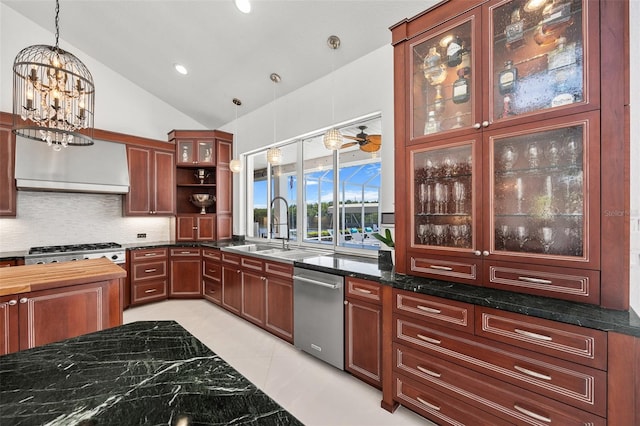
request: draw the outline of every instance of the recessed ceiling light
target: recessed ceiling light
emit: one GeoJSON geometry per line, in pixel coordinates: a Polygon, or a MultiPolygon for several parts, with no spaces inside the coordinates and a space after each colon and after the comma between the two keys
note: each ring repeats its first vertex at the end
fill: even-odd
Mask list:
{"type": "Polygon", "coordinates": [[[176,63],[175,65],[174,63],[174,67],[177,72],[183,75],[187,75],[188,73],[188,71],[185,66],[176,63]]]}
{"type": "Polygon", "coordinates": [[[249,0],[234,0],[234,2],[237,8],[242,12],[247,14],[250,13],[251,9],[251,5],[249,0]]]}

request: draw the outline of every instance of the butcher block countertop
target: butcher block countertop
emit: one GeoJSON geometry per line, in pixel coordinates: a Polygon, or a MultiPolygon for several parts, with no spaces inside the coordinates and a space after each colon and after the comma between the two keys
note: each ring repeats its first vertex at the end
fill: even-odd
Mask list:
{"type": "Polygon", "coordinates": [[[70,262],[39,264],[0,268],[0,296],[11,295],[74,285],[122,278],[126,277],[126,271],[107,258],[99,258],[70,262]]]}

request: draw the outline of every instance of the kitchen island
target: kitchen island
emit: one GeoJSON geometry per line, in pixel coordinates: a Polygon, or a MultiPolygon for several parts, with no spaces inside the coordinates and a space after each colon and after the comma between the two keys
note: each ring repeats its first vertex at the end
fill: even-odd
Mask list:
{"type": "Polygon", "coordinates": [[[205,424],[302,425],[299,421],[275,402],[178,324],[172,321],[132,323],[5,356],[0,358],[0,424],[23,425],[39,424],[60,425],[119,425],[156,424],[179,425],[205,424]]]}

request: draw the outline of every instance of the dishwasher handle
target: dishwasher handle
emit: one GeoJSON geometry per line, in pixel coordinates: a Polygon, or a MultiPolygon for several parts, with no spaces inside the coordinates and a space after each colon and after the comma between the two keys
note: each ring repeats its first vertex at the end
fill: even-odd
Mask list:
{"type": "Polygon", "coordinates": [[[332,289],[338,289],[341,287],[340,284],[334,284],[316,280],[311,279],[300,276],[294,276],[296,275],[293,276],[294,282],[299,281],[310,284],[325,287],[332,289]]]}

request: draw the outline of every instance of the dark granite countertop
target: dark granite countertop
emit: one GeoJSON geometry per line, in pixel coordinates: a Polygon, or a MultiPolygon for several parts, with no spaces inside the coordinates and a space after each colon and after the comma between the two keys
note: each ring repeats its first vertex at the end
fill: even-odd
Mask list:
{"type": "Polygon", "coordinates": [[[593,305],[579,303],[488,288],[400,274],[379,269],[377,260],[363,257],[334,254],[332,255],[307,258],[294,262],[294,266],[324,272],[374,281],[403,290],[465,302],[480,306],[489,307],[604,331],[613,331],[633,336],[640,337],[640,318],[633,310],[621,311],[606,309],[593,305]]]}
{"type": "Polygon", "coordinates": [[[53,425],[176,425],[182,419],[191,420],[181,424],[211,425],[216,424],[256,425],[303,425],[299,421],[174,321],[137,322],[0,357],[0,424],[13,426],[42,424],[53,425]]]}

